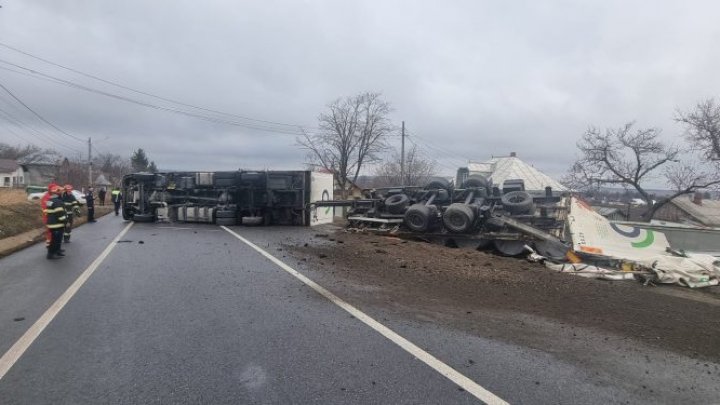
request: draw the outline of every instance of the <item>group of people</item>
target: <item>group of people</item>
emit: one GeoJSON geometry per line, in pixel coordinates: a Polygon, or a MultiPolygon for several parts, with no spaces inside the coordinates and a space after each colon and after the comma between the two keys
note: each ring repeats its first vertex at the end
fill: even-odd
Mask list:
{"type": "MultiPolygon", "coordinates": [[[[52,182],[41,200],[43,216],[43,221],[46,227],[47,259],[57,259],[65,256],[62,243],[70,243],[74,217],[80,215],[80,203],[73,193],[73,186],[69,184],[61,186],[52,182]]],[[[94,210],[95,201],[94,190],[91,186],[84,196],[87,209],[87,222],[92,223],[96,222],[94,210]]],[[[115,187],[111,192],[111,199],[114,205],[115,216],[119,215],[120,205],[122,198],[119,188],[115,187]]],[[[106,191],[104,187],[99,193],[101,205],[104,205],[106,191]]]]}

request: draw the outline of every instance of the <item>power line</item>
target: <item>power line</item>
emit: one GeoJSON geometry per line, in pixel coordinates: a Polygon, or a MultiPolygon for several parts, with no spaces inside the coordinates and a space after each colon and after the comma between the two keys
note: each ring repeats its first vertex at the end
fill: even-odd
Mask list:
{"type": "Polygon", "coordinates": [[[65,145],[60,142],[53,140],[49,135],[45,134],[34,128],[24,123],[19,119],[15,117],[6,110],[0,109],[0,117],[4,119],[4,120],[20,129],[25,128],[27,132],[35,135],[43,142],[70,151],[74,153],[80,153],[80,151],[71,147],[65,145]]]}
{"type": "Polygon", "coordinates": [[[443,167],[452,171],[456,171],[458,167],[454,167],[441,162],[435,157],[430,156],[427,152],[416,143],[412,138],[408,137],[409,142],[411,142],[415,148],[416,152],[420,154],[430,161],[432,161],[439,166],[443,167]]]}
{"type": "MultiPolygon", "coordinates": [[[[295,128],[304,127],[299,125],[253,118],[199,106],[179,101],[137,89],[109,80],[65,66],[41,57],[34,55],[22,50],[0,42],[0,46],[54,66],[64,69],[83,76],[114,86],[133,92],[175,104],[208,112],[235,117],[245,120],[295,128]]],[[[319,128],[312,128],[316,130],[319,128]]]]}
{"type": "MultiPolygon", "coordinates": [[[[195,118],[210,122],[242,127],[269,132],[296,136],[305,134],[303,127],[297,126],[301,132],[283,128],[274,128],[257,124],[251,124],[224,119],[216,117],[212,117],[168,107],[161,106],[119,95],[96,89],[50,75],[0,59],[0,63],[4,63],[40,76],[46,80],[49,79],[51,83],[62,84],[74,88],[131,103],[154,109],[178,114],[195,118]]],[[[20,73],[10,69],[5,69],[12,72],[20,73]]]]}
{"type": "Polygon", "coordinates": [[[438,152],[443,153],[447,155],[452,157],[463,164],[466,164],[467,161],[471,161],[468,158],[457,153],[444,148],[428,140],[413,133],[411,135],[418,139],[422,140],[426,145],[428,147],[438,152]]]}
{"type": "Polygon", "coordinates": [[[67,136],[77,141],[84,142],[83,140],[77,137],[66,132],[47,120],[45,118],[35,111],[21,100],[6,87],[0,82],[0,87],[19,103],[28,110],[39,119],[62,134],[67,136]]]}

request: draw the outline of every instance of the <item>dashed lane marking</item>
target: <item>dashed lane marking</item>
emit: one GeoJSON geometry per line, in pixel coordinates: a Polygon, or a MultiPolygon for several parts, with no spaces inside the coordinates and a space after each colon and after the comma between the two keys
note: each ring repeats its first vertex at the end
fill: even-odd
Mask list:
{"type": "Polygon", "coordinates": [[[222,228],[281,268],[298,279],[305,284],[379,333],[406,351],[480,400],[488,404],[508,404],[502,399],[443,362],[358,309],[340,298],[275,257],[227,227],[222,226],[222,228]]]}
{"type": "Polygon", "coordinates": [[[89,278],[110,253],[117,244],[118,241],[126,234],[133,224],[131,221],[110,243],[105,249],[83,272],[73,283],[45,312],[5,354],[0,359],[0,380],[1,380],[43,331],[89,278]]]}

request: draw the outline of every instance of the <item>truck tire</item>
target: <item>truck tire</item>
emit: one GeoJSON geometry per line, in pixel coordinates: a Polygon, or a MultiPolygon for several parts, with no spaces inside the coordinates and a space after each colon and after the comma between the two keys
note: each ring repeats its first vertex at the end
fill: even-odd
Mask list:
{"type": "Polygon", "coordinates": [[[512,214],[524,214],[529,212],[533,207],[533,200],[531,195],[524,191],[513,191],[503,195],[501,198],[501,202],[503,206],[504,210],[512,214]]]}
{"type": "Polygon", "coordinates": [[[236,217],[228,218],[219,217],[217,218],[216,219],[216,224],[219,226],[233,226],[237,224],[237,219],[236,217]]]}
{"type": "Polygon", "coordinates": [[[456,233],[464,233],[470,231],[475,219],[475,214],[472,208],[466,204],[458,203],[453,203],[445,211],[442,218],[445,228],[451,232],[456,233]]]}
{"type": "Polygon", "coordinates": [[[484,176],[480,175],[473,175],[465,179],[462,184],[462,188],[485,188],[485,189],[489,188],[489,182],[484,176]]]}
{"type": "Polygon", "coordinates": [[[403,214],[408,205],[409,201],[409,197],[404,194],[396,194],[387,198],[384,203],[386,207],[388,212],[394,214],[403,214]]]}
{"type": "Polygon", "coordinates": [[[450,190],[450,185],[449,181],[442,179],[437,179],[432,181],[431,181],[424,186],[424,190],[439,189],[450,190]]]}
{"type": "Polygon", "coordinates": [[[404,220],[406,226],[413,231],[418,232],[425,232],[429,230],[432,223],[432,217],[433,212],[430,207],[422,204],[415,204],[410,206],[405,213],[404,220]]]}
{"type": "Polygon", "coordinates": [[[525,248],[526,242],[519,240],[495,240],[494,244],[497,250],[502,254],[506,256],[518,256],[526,252],[525,248]]]}
{"type": "Polygon", "coordinates": [[[154,215],[150,214],[134,214],[132,218],[133,222],[154,222],[154,215]]]}

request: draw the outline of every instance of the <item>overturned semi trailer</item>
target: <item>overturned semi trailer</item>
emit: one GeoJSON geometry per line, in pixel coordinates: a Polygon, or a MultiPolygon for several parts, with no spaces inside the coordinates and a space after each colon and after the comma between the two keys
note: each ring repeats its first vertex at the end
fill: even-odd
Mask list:
{"type": "Polygon", "coordinates": [[[123,200],[122,205],[123,218],[137,222],[173,221],[183,222],[214,223],[220,225],[295,225],[304,226],[332,222],[332,213],[310,209],[310,201],[333,199],[333,178],[331,174],[308,171],[239,171],[190,172],[136,173],[124,176],[122,183],[123,200]]]}
{"type": "Polygon", "coordinates": [[[462,246],[483,247],[493,245],[501,252],[508,255],[519,255],[531,247],[548,257],[563,257],[570,247],[566,231],[566,221],[570,200],[567,193],[555,191],[549,187],[542,190],[526,190],[523,179],[509,179],[495,186],[482,175],[468,176],[457,188],[448,181],[434,180],[422,187],[398,187],[369,189],[363,190],[363,199],[344,201],[320,201],[313,203],[318,206],[350,206],[347,217],[349,227],[378,233],[440,241],[447,244],[462,246]]]}

